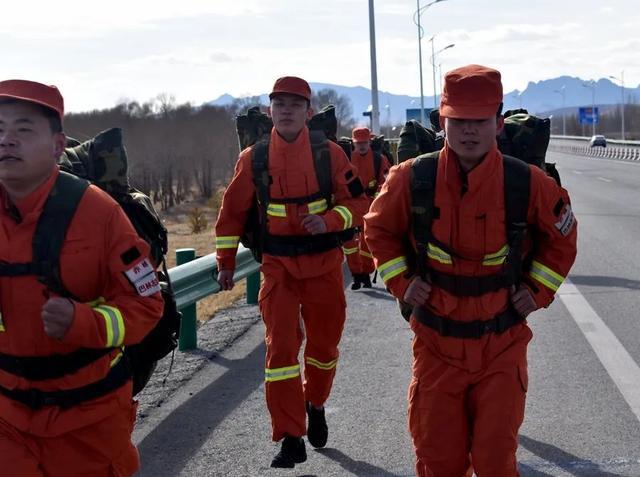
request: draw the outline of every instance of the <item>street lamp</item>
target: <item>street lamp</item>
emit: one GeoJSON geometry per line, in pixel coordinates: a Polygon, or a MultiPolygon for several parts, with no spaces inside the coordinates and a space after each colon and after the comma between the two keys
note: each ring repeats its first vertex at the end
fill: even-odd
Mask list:
{"type": "Polygon", "coordinates": [[[436,67],[435,63],[436,59],[436,56],[442,52],[455,46],[455,44],[450,44],[436,52],[434,52],[434,41],[435,35],[433,35],[429,41],[431,42],[432,50],[431,60],[433,75],[433,80],[434,102],[434,109],[438,108],[436,98],[437,95],[436,90],[436,67]]]}
{"type": "Polygon", "coordinates": [[[565,113],[565,95],[566,97],[565,85],[564,85],[558,90],[554,90],[555,93],[561,94],[562,98],[562,118],[563,136],[566,136],[566,132],[565,113]]]}
{"type": "Polygon", "coordinates": [[[424,111],[424,103],[423,80],[422,58],[421,41],[424,35],[424,31],[421,25],[420,17],[423,11],[424,11],[434,4],[442,2],[447,0],[434,0],[427,4],[421,7],[420,4],[420,0],[416,0],[417,9],[414,14],[414,22],[418,28],[419,63],[420,87],[421,105],[420,116],[421,120],[421,124],[425,124],[424,111]]]}
{"type": "Polygon", "coordinates": [[[624,142],[625,138],[625,108],[624,85],[624,70],[622,70],[620,79],[614,76],[609,76],[609,78],[613,79],[621,83],[621,122],[621,138],[624,142]]]}
{"type": "Polygon", "coordinates": [[[592,90],[592,112],[591,116],[592,122],[592,135],[596,135],[596,120],[595,99],[595,95],[596,81],[592,80],[588,82],[590,83],[582,83],[583,86],[587,88],[591,88],[592,90]]]}
{"type": "Polygon", "coordinates": [[[371,127],[371,131],[376,134],[379,132],[379,108],[378,95],[377,72],[376,50],[375,35],[375,25],[374,0],[369,0],[369,18],[370,40],[371,71],[372,95],[371,127]]]}

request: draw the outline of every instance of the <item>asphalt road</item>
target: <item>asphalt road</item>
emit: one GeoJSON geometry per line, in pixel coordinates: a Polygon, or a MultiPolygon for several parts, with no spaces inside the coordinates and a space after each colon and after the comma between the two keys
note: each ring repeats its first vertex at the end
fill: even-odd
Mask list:
{"type": "MultiPolygon", "coordinates": [[[[529,349],[530,381],[525,422],[521,429],[519,458],[522,477],[558,476],[640,476],[640,384],[637,364],[640,360],[640,245],[640,164],[551,153],[547,160],[557,162],[565,187],[569,190],[579,222],[579,254],[568,284],[548,310],[533,314],[529,321],[535,335],[529,349]],[[603,328],[610,331],[614,341],[600,340],[603,328]],[[597,318],[597,326],[582,319],[587,315],[597,318]]],[[[270,441],[270,429],[262,387],[264,362],[263,327],[259,321],[222,352],[210,354],[197,373],[182,378],[176,391],[142,420],[135,433],[144,466],[139,476],[394,476],[414,476],[412,446],[406,427],[406,391],[410,375],[411,333],[397,311],[395,301],[380,287],[370,290],[348,291],[348,316],[334,390],[326,408],[330,432],[328,447],[318,452],[307,446],[309,460],[292,471],[272,470],[268,466],[278,447],[270,441]]]]}

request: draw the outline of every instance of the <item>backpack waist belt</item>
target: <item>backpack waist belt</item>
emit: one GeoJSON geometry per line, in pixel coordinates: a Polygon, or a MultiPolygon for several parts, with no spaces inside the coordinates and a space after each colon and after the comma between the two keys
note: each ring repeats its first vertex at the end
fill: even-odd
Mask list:
{"type": "Polygon", "coordinates": [[[75,372],[109,353],[114,348],[106,348],[98,349],[82,348],[71,353],[62,355],[62,354],[47,356],[38,356],[30,357],[16,356],[0,353],[0,369],[8,373],[33,381],[38,381],[50,379],[56,379],[75,372]]]}
{"type": "Polygon", "coordinates": [[[477,297],[487,293],[497,291],[501,289],[508,288],[516,282],[515,278],[512,273],[500,273],[491,275],[476,277],[449,274],[435,270],[430,269],[428,273],[432,283],[452,294],[459,297],[477,297]]]}
{"type": "Polygon", "coordinates": [[[436,315],[424,307],[414,307],[413,313],[418,322],[438,332],[441,336],[446,337],[473,339],[479,339],[484,335],[490,333],[502,334],[507,329],[525,320],[511,305],[505,311],[488,320],[478,320],[467,322],[452,319],[436,315]]]}
{"type": "Polygon", "coordinates": [[[346,241],[350,239],[353,235],[353,230],[347,230],[339,232],[311,235],[290,235],[282,236],[269,234],[265,239],[264,246],[264,253],[276,256],[296,256],[322,253],[341,246],[346,241]]]}
{"type": "Polygon", "coordinates": [[[6,389],[0,385],[0,394],[25,405],[34,410],[40,409],[45,406],[57,406],[63,409],[67,409],[86,401],[92,400],[105,395],[121,387],[131,379],[131,372],[126,357],[122,356],[119,362],[112,368],[107,376],[101,380],[82,387],[67,390],[57,391],[43,391],[36,389],[23,390],[15,389],[6,389]]]}

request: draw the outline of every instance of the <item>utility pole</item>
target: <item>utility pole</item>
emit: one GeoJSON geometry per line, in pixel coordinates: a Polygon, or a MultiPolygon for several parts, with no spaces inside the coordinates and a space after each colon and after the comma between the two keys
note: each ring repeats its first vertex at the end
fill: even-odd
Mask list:
{"type": "Polygon", "coordinates": [[[370,39],[371,61],[371,72],[372,94],[371,126],[371,131],[375,134],[379,134],[379,108],[378,95],[377,72],[376,52],[375,31],[374,0],[369,0],[369,19],[370,39]]]}

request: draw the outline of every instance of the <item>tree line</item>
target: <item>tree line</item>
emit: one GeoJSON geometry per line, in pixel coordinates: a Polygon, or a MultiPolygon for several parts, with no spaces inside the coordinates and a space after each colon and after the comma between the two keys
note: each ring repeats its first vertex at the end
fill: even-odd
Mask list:
{"type": "MultiPolygon", "coordinates": [[[[113,127],[121,127],[129,163],[129,176],[132,186],[146,193],[164,210],[190,199],[211,199],[218,188],[227,183],[233,172],[239,149],[234,120],[237,115],[245,113],[249,107],[260,105],[260,97],[245,98],[225,107],[205,105],[195,106],[189,103],[177,104],[171,96],[163,94],[147,102],[124,102],[112,108],[79,113],[68,113],[65,117],[65,131],[68,136],[81,141],[90,139],[100,132],[113,127]]],[[[335,104],[338,117],[338,135],[350,135],[353,125],[351,101],[344,95],[339,95],[335,90],[325,89],[317,92],[312,98],[312,105],[316,111],[329,104],[335,104]]]]}

